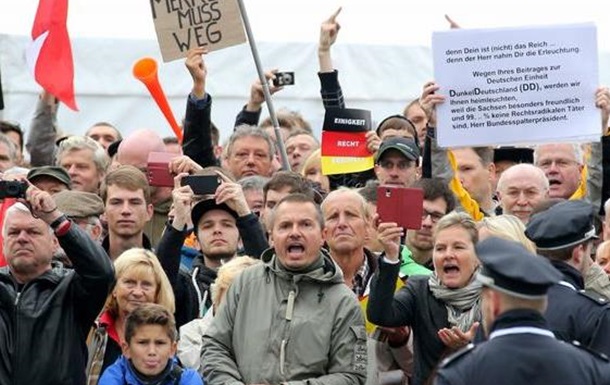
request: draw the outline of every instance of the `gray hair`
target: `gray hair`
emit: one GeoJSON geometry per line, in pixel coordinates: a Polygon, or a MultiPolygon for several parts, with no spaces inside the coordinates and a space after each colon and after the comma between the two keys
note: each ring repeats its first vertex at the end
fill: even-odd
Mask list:
{"type": "Polygon", "coordinates": [[[226,151],[225,155],[228,159],[231,155],[232,149],[236,140],[248,137],[253,137],[262,139],[266,141],[268,145],[269,149],[269,158],[273,159],[275,152],[275,145],[271,137],[262,129],[255,126],[245,125],[241,125],[236,127],[233,133],[230,137],[226,146],[226,151]]]}
{"type": "Polygon", "coordinates": [[[88,137],[84,136],[71,136],[61,142],[57,151],[56,158],[56,163],[59,167],[61,159],[64,153],[74,151],[87,149],[93,152],[93,161],[99,173],[105,173],[110,163],[110,159],[104,149],[99,143],[88,137]]]}
{"type": "MultiPolygon", "coordinates": [[[[24,204],[20,202],[17,202],[7,209],[4,216],[4,220],[2,226],[2,234],[5,239],[7,235],[8,220],[6,219],[10,217],[17,212],[26,213],[33,217],[33,216],[29,208],[24,204]]],[[[54,234],[53,229],[47,225],[48,230],[50,234],[54,234]]]]}
{"type": "MultiPolygon", "coordinates": [[[[575,159],[578,164],[582,165],[585,163],[584,156],[584,152],[580,143],[553,143],[556,144],[566,144],[571,146],[572,148],[575,159]]],[[[534,164],[538,164],[539,156],[539,151],[540,147],[544,146],[544,144],[540,144],[542,145],[535,146],[533,155],[534,159],[534,164]]]]}
{"type": "Polygon", "coordinates": [[[251,176],[245,177],[241,179],[237,182],[242,186],[242,191],[263,191],[264,185],[268,182],[270,178],[257,175],[253,175],[251,176]]]}
{"type": "Polygon", "coordinates": [[[23,167],[18,166],[14,166],[4,171],[3,175],[4,177],[9,176],[15,175],[19,176],[23,175],[23,176],[27,175],[30,170],[30,169],[23,167]]]}
{"type": "Polygon", "coordinates": [[[17,147],[5,134],[1,133],[0,134],[0,143],[2,143],[6,145],[7,146],[9,159],[12,163],[15,163],[17,159],[17,147]]]}
{"type": "Polygon", "coordinates": [[[512,166],[508,168],[501,174],[497,184],[496,190],[502,192],[504,191],[506,180],[511,173],[516,173],[521,174],[521,173],[530,171],[535,174],[538,178],[540,182],[540,186],[544,192],[549,190],[549,182],[544,172],[539,168],[531,164],[527,163],[520,163],[512,166]]]}
{"type": "Polygon", "coordinates": [[[358,190],[342,186],[337,189],[332,191],[325,197],[320,206],[323,213],[324,213],[325,209],[329,204],[328,201],[333,197],[337,195],[345,195],[352,196],[358,201],[363,219],[368,222],[371,218],[371,213],[368,207],[368,203],[364,196],[359,193],[358,190]]]}

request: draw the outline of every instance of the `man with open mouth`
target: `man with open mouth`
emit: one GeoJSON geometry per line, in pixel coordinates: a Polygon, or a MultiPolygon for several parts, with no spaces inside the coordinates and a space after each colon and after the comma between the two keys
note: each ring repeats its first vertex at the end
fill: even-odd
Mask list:
{"type": "Polygon", "coordinates": [[[535,150],[534,157],[536,166],[543,170],[549,182],[549,197],[556,198],[570,199],[579,187],[581,179],[581,173],[584,166],[584,158],[583,151],[579,144],[561,143],[556,144],[546,144],[538,146],[535,150]]]}
{"type": "Polygon", "coordinates": [[[317,205],[312,199],[302,194],[290,194],[280,200],[273,210],[269,222],[274,247],[265,251],[261,257],[263,263],[250,267],[237,276],[227,292],[223,305],[218,309],[214,321],[204,334],[202,352],[202,373],[209,385],[233,383],[258,384],[277,384],[294,382],[313,383],[346,383],[362,385],[366,382],[367,351],[364,319],[356,299],[344,283],[341,269],[322,248],[323,241],[322,234],[323,218],[317,205]]]}

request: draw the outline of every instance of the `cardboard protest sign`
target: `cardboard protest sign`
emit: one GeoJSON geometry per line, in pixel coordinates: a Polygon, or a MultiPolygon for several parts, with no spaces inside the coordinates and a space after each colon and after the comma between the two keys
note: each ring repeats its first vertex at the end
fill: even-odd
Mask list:
{"type": "Polygon", "coordinates": [[[446,101],[437,107],[437,139],[440,146],[449,147],[535,143],[566,141],[598,141],[600,134],[600,112],[595,106],[595,92],[599,84],[596,27],[591,24],[519,28],[475,29],[454,30],[434,33],[432,41],[435,78],[441,88],[438,92],[446,96],[446,101]]]}
{"type": "Polygon", "coordinates": [[[217,50],[242,43],[246,41],[244,30],[238,6],[236,0],[150,0],[151,9],[159,44],[164,62],[186,57],[186,53],[189,49],[197,47],[204,47],[211,51],[217,50]]]}
{"type": "Polygon", "coordinates": [[[354,109],[330,109],[326,111],[323,129],[321,150],[322,160],[321,159],[322,173],[326,175],[359,172],[371,169],[374,165],[373,155],[369,151],[366,144],[366,132],[370,130],[371,126],[371,116],[370,111],[354,109]]]}

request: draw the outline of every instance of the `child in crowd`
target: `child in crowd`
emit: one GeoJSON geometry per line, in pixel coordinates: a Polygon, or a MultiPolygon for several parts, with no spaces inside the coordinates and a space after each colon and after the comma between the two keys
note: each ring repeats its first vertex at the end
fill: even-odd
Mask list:
{"type": "Polygon", "coordinates": [[[128,315],[125,326],[125,340],[122,344],[123,355],[113,364],[105,370],[100,380],[99,385],[190,385],[203,385],[202,379],[195,370],[181,368],[174,357],[177,349],[177,333],[174,316],[160,304],[148,303],[140,306],[128,315]]]}

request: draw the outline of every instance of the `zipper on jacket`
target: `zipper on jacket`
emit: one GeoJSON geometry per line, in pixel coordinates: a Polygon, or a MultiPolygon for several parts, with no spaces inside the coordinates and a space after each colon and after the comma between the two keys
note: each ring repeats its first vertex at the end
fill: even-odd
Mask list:
{"type": "Polygon", "coordinates": [[[21,291],[17,292],[17,294],[15,300],[14,305],[17,306],[21,295],[21,291]]]}
{"type": "Polygon", "coordinates": [[[296,297],[296,293],[293,289],[289,293],[288,297],[286,310],[285,319],[287,323],[285,328],[284,337],[281,342],[280,351],[280,373],[283,377],[285,374],[284,368],[285,364],[286,352],[286,347],[288,340],[288,333],[289,325],[293,317],[295,297],[296,297]]]}

